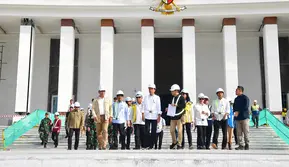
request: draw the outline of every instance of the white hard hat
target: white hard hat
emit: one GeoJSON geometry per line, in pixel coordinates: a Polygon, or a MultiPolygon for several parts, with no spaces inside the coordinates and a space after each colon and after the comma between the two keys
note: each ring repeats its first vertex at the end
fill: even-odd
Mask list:
{"type": "Polygon", "coordinates": [[[187,93],[189,92],[185,89],[184,89],[180,92],[183,93],[187,93]]]}
{"type": "Polygon", "coordinates": [[[209,97],[205,95],[204,96],[203,98],[206,99],[208,99],[209,101],[209,97]]]}
{"type": "Polygon", "coordinates": [[[149,83],[148,88],[151,88],[156,89],[156,85],[154,84],[150,84],[149,83]]]}
{"type": "Polygon", "coordinates": [[[198,96],[198,98],[204,98],[205,95],[202,93],[201,92],[198,96]]]}
{"type": "Polygon", "coordinates": [[[132,101],[131,97],[127,97],[126,96],[125,101],[132,101]]]}
{"type": "Polygon", "coordinates": [[[257,103],[257,100],[252,101],[255,103],[257,103]]]}
{"type": "Polygon", "coordinates": [[[74,108],[74,104],[72,104],[71,103],[70,108],[74,108]]]}
{"type": "Polygon", "coordinates": [[[59,113],[57,112],[53,115],[58,116],[59,116],[59,113]]]}
{"type": "Polygon", "coordinates": [[[80,107],[80,103],[79,102],[75,102],[74,105],[74,107],[80,107]]]}
{"type": "Polygon", "coordinates": [[[115,95],[124,95],[124,94],[122,90],[117,91],[117,94],[115,95]]]}
{"type": "Polygon", "coordinates": [[[223,92],[225,91],[221,88],[218,88],[216,91],[216,93],[221,92],[225,93],[223,92]]]}
{"type": "Polygon", "coordinates": [[[180,89],[179,85],[175,84],[173,84],[170,89],[170,91],[180,90],[180,89]]]}
{"type": "Polygon", "coordinates": [[[100,85],[98,90],[101,91],[105,91],[105,88],[101,85],[100,85]]]}
{"type": "Polygon", "coordinates": [[[84,108],[80,108],[80,110],[84,110],[84,108]]]}
{"type": "Polygon", "coordinates": [[[138,91],[135,96],[136,97],[143,97],[143,93],[140,91],[138,91]]]}
{"type": "Polygon", "coordinates": [[[88,107],[88,108],[92,108],[92,104],[90,103],[88,107]]]}

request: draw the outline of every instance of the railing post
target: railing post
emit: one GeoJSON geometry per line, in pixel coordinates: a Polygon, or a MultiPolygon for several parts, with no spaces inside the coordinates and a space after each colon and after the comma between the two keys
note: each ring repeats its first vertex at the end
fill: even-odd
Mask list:
{"type": "Polygon", "coordinates": [[[4,130],[6,129],[3,129],[2,132],[2,138],[3,150],[5,151],[6,150],[5,145],[5,135],[4,130]]]}
{"type": "Polygon", "coordinates": [[[267,113],[268,111],[269,113],[268,108],[266,108],[265,113],[266,125],[266,126],[270,126],[268,124],[267,113]]]}

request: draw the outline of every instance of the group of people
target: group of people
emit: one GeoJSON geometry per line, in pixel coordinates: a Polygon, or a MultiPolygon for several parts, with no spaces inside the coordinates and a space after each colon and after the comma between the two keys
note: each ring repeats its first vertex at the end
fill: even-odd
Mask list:
{"type": "MultiPolygon", "coordinates": [[[[163,128],[166,126],[164,119],[160,116],[162,115],[160,97],[155,94],[156,88],[155,84],[150,84],[148,88],[149,95],[145,96],[141,91],[136,92],[135,97],[135,101],[130,97],[124,97],[124,92],[120,90],[116,92],[116,97],[113,103],[105,94],[105,88],[100,86],[98,92],[98,97],[93,99],[91,104],[89,105],[86,113],[82,111],[78,102],[71,102],[69,111],[66,115],[66,124],[68,143],[68,150],[72,150],[72,137],[75,132],[75,140],[74,149],[78,150],[80,131],[86,129],[87,142],[86,140],[87,149],[93,149],[106,150],[109,143],[109,149],[118,149],[119,143],[122,149],[130,149],[130,141],[131,135],[134,131],[135,146],[133,149],[162,149],[163,128]]],[[[244,88],[239,85],[236,90],[237,97],[233,100],[228,97],[224,98],[224,90],[220,88],[216,91],[217,98],[210,103],[210,99],[202,93],[199,94],[197,103],[193,104],[190,99],[189,93],[184,88],[181,92],[179,85],[175,84],[171,88],[172,99],[165,111],[170,118],[170,132],[172,139],[172,143],[169,149],[183,149],[185,145],[184,136],[186,131],[188,137],[189,149],[193,149],[191,129],[194,125],[197,130],[197,149],[210,149],[212,140],[212,148],[218,149],[218,143],[219,129],[222,129],[223,139],[221,146],[222,149],[232,149],[232,139],[234,134],[236,144],[240,145],[235,150],[249,149],[249,107],[250,103],[248,97],[243,94],[244,88]],[[213,129],[214,129],[213,138],[211,139],[213,129]]],[[[44,118],[41,123],[39,130],[52,127],[54,144],[56,148],[58,144],[58,135],[60,131],[58,113],[56,113],[54,123],[51,123],[48,117],[44,118]]],[[[46,147],[48,135],[44,133],[41,138],[45,147],[46,147]]],[[[257,112],[254,120],[258,123],[257,112]]],[[[260,107],[253,108],[259,111],[260,107]]]]}

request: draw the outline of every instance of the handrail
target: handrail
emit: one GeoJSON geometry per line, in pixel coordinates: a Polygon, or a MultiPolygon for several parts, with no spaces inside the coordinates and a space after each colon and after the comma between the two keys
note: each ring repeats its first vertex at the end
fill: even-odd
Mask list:
{"type": "Polygon", "coordinates": [[[3,149],[5,149],[10,145],[16,140],[28,131],[30,130],[35,126],[40,123],[41,119],[43,119],[45,115],[46,111],[40,110],[36,110],[27,116],[16,122],[10,126],[6,128],[2,131],[3,149]]]}

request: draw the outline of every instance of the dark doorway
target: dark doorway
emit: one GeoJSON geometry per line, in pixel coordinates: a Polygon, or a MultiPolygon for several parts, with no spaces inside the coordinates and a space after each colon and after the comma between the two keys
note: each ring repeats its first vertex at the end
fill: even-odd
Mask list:
{"type": "Polygon", "coordinates": [[[161,105],[162,111],[165,111],[165,109],[168,105],[169,104],[171,99],[171,95],[169,90],[172,84],[177,84],[182,88],[183,84],[183,80],[182,57],[182,38],[155,38],[155,83],[157,87],[157,94],[160,96],[161,100],[161,105]]]}
{"type": "MultiPolygon", "coordinates": [[[[50,56],[49,75],[49,79],[48,98],[48,102],[47,111],[51,112],[53,111],[57,111],[57,108],[55,108],[57,105],[57,97],[54,101],[54,96],[58,96],[58,86],[59,66],[60,46],[60,39],[51,39],[50,42],[50,56]],[[54,104],[51,103],[56,103],[54,104]]],[[[78,75],[78,67],[79,47],[79,39],[75,39],[75,44],[74,63],[74,69],[73,90],[74,100],[77,100],[77,95],[78,75]]]]}

